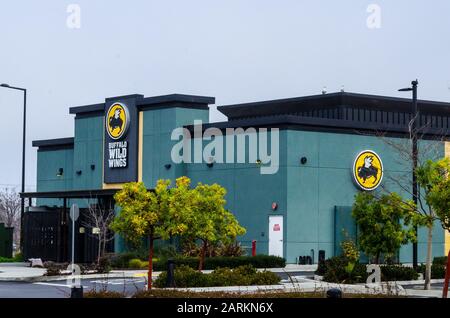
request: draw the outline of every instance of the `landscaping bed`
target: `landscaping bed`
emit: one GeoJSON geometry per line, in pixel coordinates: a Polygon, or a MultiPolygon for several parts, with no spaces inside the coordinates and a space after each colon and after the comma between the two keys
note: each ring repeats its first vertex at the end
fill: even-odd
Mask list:
{"type": "MultiPolygon", "coordinates": [[[[223,256],[209,257],[205,258],[203,269],[208,270],[212,270],[223,267],[234,268],[246,265],[250,265],[256,268],[284,268],[286,265],[285,259],[276,256],[260,255],[254,256],[235,256],[227,257],[223,256]]],[[[148,260],[141,258],[135,253],[121,253],[123,254],[111,255],[110,258],[110,263],[113,269],[148,269],[148,260]]],[[[174,261],[176,266],[187,266],[197,270],[199,262],[199,257],[188,257],[176,256],[172,258],[174,261]]],[[[157,258],[153,260],[153,269],[156,271],[163,271],[167,269],[168,258],[164,257],[165,258],[157,258]]]]}
{"type": "MultiPolygon", "coordinates": [[[[345,283],[350,284],[365,283],[369,274],[366,271],[367,265],[358,262],[354,263],[352,269],[348,268],[349,260],[344,256],[337,256],[326,260],[325,262],[320,265],[315,273],[323,277],[323,281],[333,283],[345,283]]],[[[380,264],[381,274],[381,281],[409,281],[418,279],[420,273],[424,275],[425,273],[425,265],[421,264],[417,269],[399,264],[380,264]]],[[[433,261],[431,270],[432,272],[431,279],[441,279],[445,277],[446,263],[447,257],[436,257],[433,261]]]]}
{"type": "MultiPolygon", "coordinates": [[[[121,293],[109,291],[88,291],[84,293],[84,298],[123,298],[127,297],[136,298],[181,298],[185,299],[208,298],[222,298],[226,299],[235,298],[245,298],[249,299],[256,298],[254,299],[263,298],[326,298],[326,292],[297,292],[271,291],[250,293],[224,292],[198,292],[182,291],[170,289],[156,289],[158,288],[147,291],[139,291],[132,295],[126,295],[121,293]]],[[[401,298],[404,296],[386,295],[360,294],[348,294],[344,293],[342,298],[401,298]]]]}
{"type": "MultiPolygon", "coordinates": [[[[208,274],[204,274],[185,265],[183,265],[175,269],[174,276],[175,286],[180,288],[191,287],[207,287],[230,286],[273,285],[280,283],[280,277],[274,273],[267,271],[258,272],[255,268],[250,265],[241,266],[233,269],[227,268],[219,268],[208,274]]],[[[167,277],[167,272],[162,272],[154,282],[155,287],[163,288],[166,287],[167,277]]]]}

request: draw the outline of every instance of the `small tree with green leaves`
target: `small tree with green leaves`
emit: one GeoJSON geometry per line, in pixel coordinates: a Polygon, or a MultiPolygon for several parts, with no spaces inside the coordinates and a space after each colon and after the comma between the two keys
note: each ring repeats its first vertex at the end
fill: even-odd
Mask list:
{"type": "Polygon", "coordinates": [[[158,180],[157,184],[154,191],[148,191],[142,182],[134,182],[125,184],[121,190],[116,193],[114,197],[117,204],[121,209],[120,213],[116,216],[111,226],[114,231],[122,235],[126,240],[136,244],[140,242],[143,237],[147,237],[149,242],[148,288],[151,289],[152,283],[152,276],[154,245],[154,241],[158,239],[168,239],[172,236],[183,234],[187,229],[187,220],[190,216],[192,197],[191,199],[190,180],[186,177],[181,177],[176,180],[176,186],[170,189],[170,180],[158,180]]]}
{"type": "Polygon", "coordinates": [[[226,200],[225,199],[226,189],[217,184],[208,185],[199,183],[193,191],[194,195],[193,208],[188,228],[185,234],[190,240],[195,241],[199,240],[202,244],[199,260],[199,264],[198,269],[202,271],[204,263],[206,251],[210,244],[215,244],[219,242],[226,244],[234,241],[237,236],[245,234],[246,230],[238,222],[232,213],[225,209],[226,200]]]}
{"type": "Polygon", "coordinates": [[[432,256],[431,249],[431,243],[433,226],[433,222],[436,217],[440,221],[442,226],[445,230],[450,231],[450,180],[449,176],[450,170],[450,159],[446,158],[436,161],[429,160],[416,170],[417,178],[419,184],[425,193],[425,199],[429,207],[431,207],[427,224],[428,232],[428,240],[427,259],[425,275],[425,288],[429,289],[431,274],[431,260],[432,256]]]}
{"type": "Polygon", "coordinates": [[[416,237],[414,229],[415,225],[420,223],[420,216],[415,211],[414,203],[411,201],[404,201],[397,193],[392,193],[376,198],[372,193],[364,192],[360,192],[355,197],[355,202],[353,206],[352,214],[357,224],[359,232],[358,239],[358,245],[368,256],[373,257],[375,263],[379,264],[381,255],[387,258],[394,256],[401,246],[411,241],[415,241],[416,237]]]}

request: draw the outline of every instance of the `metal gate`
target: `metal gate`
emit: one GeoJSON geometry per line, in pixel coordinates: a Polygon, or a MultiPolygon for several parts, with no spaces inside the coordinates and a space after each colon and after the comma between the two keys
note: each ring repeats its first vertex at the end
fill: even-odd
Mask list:
{"type": "MultiPolygon", "coordinates": [[[[30,208],[24,215],[24,259],[40,258],[44,261],[66,262],[70,262],[71,249],[72,227],[69,215],[69,209],[41,207],[30,208]]],[[[92,228],[86,226],[88,209],[80,209],[80,217],[75,223],[75,263],[91,263],[97,261],[98,245],[98,237],[92,233],[92,228]]],[[[106,246],[106,252],[112,252],[114,249],[114,242],[110,241],[106,246]]]]}
{"type": "Polygon", "coordinates": [[[60,208],[30,208],[24,215],[24,259],[35,258],[40,258],[44,261],[64,262],[67,258],[67,212],[60,208]]]}

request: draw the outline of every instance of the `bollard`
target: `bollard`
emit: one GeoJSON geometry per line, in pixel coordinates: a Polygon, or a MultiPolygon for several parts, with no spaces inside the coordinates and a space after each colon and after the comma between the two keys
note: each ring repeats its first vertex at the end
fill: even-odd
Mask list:
{"type": "Polygon", "coordinates": [[[252,240],[252,255],[253,257],[256,256],[256,240],[252,240]]]}
{"type": "Polygon", "coordinates": [[[327,298],[342,298],[342,291],[340,289],[336,288],[332,288],[332,289],[327,290],[326,294],[327,298]]]}
{"type": "Polygon", "coordinates": [[[166,287],[176,287],[175,284],[174,273],[175,263],[173,259],[169,259],[167,265],[167,276],[166,287]]]}
{"type": "Polygon", "coordinates": [[[325,261],[325,250],[319,250],[318,257],[318,262],[319,264],[325,261]]]}
{"type": "Polygon", "coordinates": [[[81,286],[79,287],[72,287],[71,290],[71,298],[83,298],[83,287],[81,286]]]}

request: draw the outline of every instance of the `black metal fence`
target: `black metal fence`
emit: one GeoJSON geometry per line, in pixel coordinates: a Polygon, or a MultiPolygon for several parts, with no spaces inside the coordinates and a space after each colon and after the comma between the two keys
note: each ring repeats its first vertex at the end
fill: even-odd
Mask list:
{"type": "MultiPolygon", "coordinates": [[[[24,259],[40,258],[44,261],[67,262],[71,262],[72,230],[72,222],[69,216],[69,209],[57,208],[41,208],[24,213],[24,259]]],[[[87,220],[87,209],[80,209],[80,217],[75,223],[75,263],[91,263],[97,260],[98,250],[98,237],[92,231],[92,227],[86,226],[87,220]]],[[[114,242],[110,241],[106,246],[106,252],[113,252],[114,242]]]]}
{"type": "Polygon", "coordinates": [[[13,232],[14,228],[10,227],[5,227],[4,223],[0,223],[0,257],[5,257],[10,258],[12,257],[13,247],[13,232]]]}

